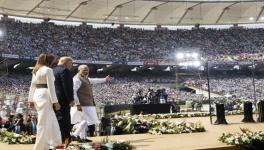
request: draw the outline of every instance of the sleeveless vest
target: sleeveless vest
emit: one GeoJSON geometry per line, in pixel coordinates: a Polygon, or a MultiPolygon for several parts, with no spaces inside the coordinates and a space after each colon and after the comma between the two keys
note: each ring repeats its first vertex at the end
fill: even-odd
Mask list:
{"type": "Polygon", "coordinates": [[[89,80],[89,79],[83,77],[79,75],[76,76],[80,79],[81,83],[81,85],[77,92],[77,97],[78,95],[79,101],[81,106],[95,106],[94,98],[93,96],[92,85],[89,80]]]}

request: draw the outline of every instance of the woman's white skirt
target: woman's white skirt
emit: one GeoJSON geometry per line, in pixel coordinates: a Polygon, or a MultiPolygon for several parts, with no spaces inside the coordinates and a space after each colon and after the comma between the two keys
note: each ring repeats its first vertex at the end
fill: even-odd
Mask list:
{"type": "Polygon", "coordinates": [[[40,88],[35,90],[34,96],[33,98],[36,110],[37,110],[38,116],[37,130],[36,141],[34,148],[34,150],[48,150],[50,145],[51,146],[56,146],[62,143],[61,136],[61,134],[57,118],[53,109],[53,105],[51,102],[49,95],[48,90],[44,88],[40,88]]]}

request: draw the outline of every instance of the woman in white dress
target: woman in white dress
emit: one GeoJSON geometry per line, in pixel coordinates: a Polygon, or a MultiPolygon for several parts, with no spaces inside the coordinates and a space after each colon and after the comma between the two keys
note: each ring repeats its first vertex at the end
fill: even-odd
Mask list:
{"type": "Polygon", "coordinates": [[[58,122],[53,109],[57,110],[61,109],[57,99],[55,91],[54,82],[55,79],[53,74],[53,70],[50,68],[55,61],[55,57],[53,55],[45,54],[41,54],[39,57],[37,62],[33,70],[32,75],[32,80],[29,95],[29,103],[30,107],[35,107],[37,111],[38,115],[37,133],[36,138],[36,142],[34,146],[34,150],[48,150],[51,146],[55,147],[62,143],[60,130],[58,122]]]}

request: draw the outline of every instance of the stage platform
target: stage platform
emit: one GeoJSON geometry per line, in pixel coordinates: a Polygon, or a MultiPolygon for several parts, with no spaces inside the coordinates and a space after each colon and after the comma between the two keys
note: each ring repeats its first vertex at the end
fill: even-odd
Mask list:
{"type": "MultiPolygon", "coordinates": [[[[232,116],[226,116],[226,119],[229,124],[227,125],[211,125],[210,122],[209,117],[182,118],[180,119],[170,119],[176,121],[180,121],[184,120],[189,121],[201,121],[205,127],[207,131],[203,133],[178,134],[166,135],[161,135],[139,134],[126,135],[110,136],[109,139],[112,140],[127,140],[131,142],[131,144],[135,146],[137,150],[192,150],[196,149],[205,150],[237,150],[239,149],[233,146],[229,146],[218,141],[218,139],[222,134],[224,132],[240,132],[240,128],[248,128],[254,131],[264,130],[264,123],[242,123],[243,115],[234,115],[232,116]]],[[[33,145],[9,145],[0,143],[0,150],[31,150],[33,147],[33,145]]],[[[95,142],[101,141],[104,137],[95,137],[91,139],[95,142]]],[[[254,116],[255,121],[257,116],[254,116]]],[[[212,119],[215,121],[215,118],[212,119]]]]}

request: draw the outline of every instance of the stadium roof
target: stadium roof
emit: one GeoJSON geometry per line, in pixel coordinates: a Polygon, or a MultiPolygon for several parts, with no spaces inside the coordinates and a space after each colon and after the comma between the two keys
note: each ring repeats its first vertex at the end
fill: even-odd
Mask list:
{"type": "Polygon", "coordinates": [[[48,18],[56,20],[96,23],[113,23],[154,25],[158,24],[163,25],[188,25],[199,24],[204,25],[221,24],[264,23],[264,0],[0,0],[0,13],[15,16],[38,18],[48,18]]]}

